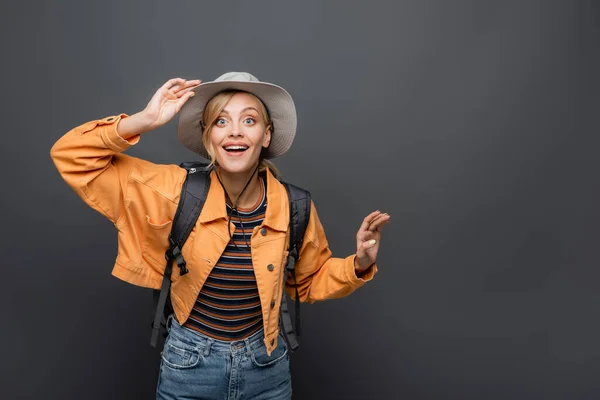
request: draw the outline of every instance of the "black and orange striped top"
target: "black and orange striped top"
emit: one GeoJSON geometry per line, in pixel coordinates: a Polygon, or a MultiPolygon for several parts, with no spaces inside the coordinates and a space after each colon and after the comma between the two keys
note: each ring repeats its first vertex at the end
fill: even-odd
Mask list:
{"type": "Polygon", "coordinates": [[[261,225],[264,219],[267,205],[265,180],[261,178],[261,193],[256,204],[250,208],[238,208],[237,212],[227,205],[227,212],[236,228],[234,235],[208,277],[200,292],[189,317],[184,326],[218,340],[230,341],[244,339],[264,328],[260,300],[249,247],[253,228],[261,225]]]}

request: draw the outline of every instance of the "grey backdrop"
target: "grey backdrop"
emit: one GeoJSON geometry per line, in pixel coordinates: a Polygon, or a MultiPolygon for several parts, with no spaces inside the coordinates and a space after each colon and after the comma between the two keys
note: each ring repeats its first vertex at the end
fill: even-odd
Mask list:
{"type": "MultiPolygon", "coordinates": [[[[600,59],[598,47],[600,8],[598,1],[371,1],[361,2],[309,0],[297,1],[24,1],[1,2],[2,77],[2,254],[0,399],[152,399],[160,360],[157,352],[149,347],[150,293],[115,279],[109,274],[116,254],[116,232],[111,224],[86,206],[61,180],[48,157],[51,146],[65,131],[86,121],[122,112],[133,113],[143,108],[154,91],[171,76],[209,80],[229,70],[247,71],[286,87],[295,99],[299,115],[298,135],[292,150],[277,162],[287,180],[311,190],[335,255],[344,256],[355,251],[354,235],[363,217],[377,207],[392,214],[392,221],[384,230],[377,279],[348,298],[303,307],[305,332],[292,364],[295,399],[600,399],[600,252],[599,119],[600,59]]],[[[145,137],[130,153],[163,164],[196,158],[177,142],[174,122],[145,137]]]]}

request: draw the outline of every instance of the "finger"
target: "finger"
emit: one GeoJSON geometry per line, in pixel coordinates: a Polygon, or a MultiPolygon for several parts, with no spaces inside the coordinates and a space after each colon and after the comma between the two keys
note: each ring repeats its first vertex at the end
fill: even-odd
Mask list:
{"type": "Polygon", "coordinates": [[[189,92],[188,92],[178,99],[176,103],[176,108],[177,112],[179,112],[183,106],[189,99],[195,95],[195,92],[191,91],[189,92]]]}
{"type": "Polygon", "coordinates": [[[374,219],[380,214],[380,211],[375,211],[371,213],[363,220],[363,222],[359,230],[363,231],[368,230],[369,226],[374,219]]]}
{"type": "Polygon", "coordinates": [[[357,235],[357,240],[360,244],[361,243],[374,239],[378,240],[381,236],[381,234],[380,230],[367,230],[360,233],[362,234],[357,235]]]}
{"type": "Polygon", "coordinates": [[[174,86],[175,85],[181,85],[185,83],[185,80],[181,78],[171,78],[173,79],[169,79],[161,88],[161,89],[168,90],[174,86]]]}
{"type": "Polygon", "coordinates": [[[390,218],[389,214],[382,214],[372,221],[368,229],[370,231],[379,231],[382,226],[389,222],[390,218]]]}
{"type": "Polygon", "coordinates": [[[189,87],[190,86],[187,81],[184,81],[184,83],[180,83],[176,84],[169,89],[169,92],[174,95],[178,97],[182,94],[182,91],[187,90],[189,87]]]}
{"type": "MultiPolygon", "coordinates": [[[[375,239],[371,239],[362,243],[358,248],[356,253],[358,257],[363,258],[369,258],[369,259],[373,258],[373,253],[372,251],[369,255],[369,250],[377,247],[378,243],[379,242],[375,239]]],[[[376,251],[375,254],[376,256],[376,251]]]]}
{"type": "Polygon", "coordinates": [[[369,249],[376,246],[378,242],[376,239],[370,239],[372,240],[365,241],[362,245],[363,248],[365,249],[369,249]]]}
{"type": "Polygon", "coordinates": [[[369,232],[376,232],[378,227],[379,222],[380,220],[388,218],[388,217],[383,214],[381,214],[378,216],[373,220],[371,222],[368,227],[366,231],[369,232]]]}
{"type": "Polygon", "coordinates": [[[194,85],[194,86],[181,89],[179,91],[175,92],[176,97],[180,97],[187,93],[188,92],[193,91],[200,85],[194,85]]]}
{"type": "Polygon", "coordinates": [[[199,86],[201,82],[201,80],[189,80],[191,81],[187,81],[182,85],[176,85],[176,87],[173,87],[173,92],[179,96],[183,94],[183,93],[192,89],[199,86]]]}

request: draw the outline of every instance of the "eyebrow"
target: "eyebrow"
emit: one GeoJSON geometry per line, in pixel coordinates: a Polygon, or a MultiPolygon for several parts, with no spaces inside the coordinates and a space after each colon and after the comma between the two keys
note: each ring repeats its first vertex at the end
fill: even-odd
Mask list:
{"type": "MultiPolygon", "coordinates": [[[[259,112],[256,108],[252,107],[247,107],[240,111],[242,112],[239,113],[243,113],[249,110],[252,110],[256,112],[256,113],[260,113],[259,112]]],[[[230,115],[228,111],[224,109],[223,108],[222,113],[229,115],[230,115]]]]}

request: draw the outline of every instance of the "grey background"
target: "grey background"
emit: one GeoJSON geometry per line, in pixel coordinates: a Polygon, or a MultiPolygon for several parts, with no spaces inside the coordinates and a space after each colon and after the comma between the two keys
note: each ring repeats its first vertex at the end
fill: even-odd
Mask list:
{"type": "MultiPolygon", "coordinates": [[[[600,399],[600,298],[599,279],[600,201],[598,139],[600,5],[593,1],[367,1],[199,1],[12,1],[0,3],[2,56],[2,208],[1,253],[2,257],[0,399],[153,399],[159,356],[148,344],[151,303],[148,291],[125,284],[109,274],[117,251],[114,226],[86,206],[61,180],[48,157],[51,146],[64,132],[88,120],[141,110],[157,88],[170,77],[210,80],[229,70],[247,71],[287,88],[295,99],[299,115],[298,135],[292,150],[276,162],[287,180],[311,190],[335,255],[344,256],[355,251],[354,235],[363,217],[375,208],[391,213],[392,221],[384,230],[377,279],[348,298],[303,307],[304,331],[301,350],[292,356],[295,399],[600,399]]],[[[159,163],[175,163],[196,158],[177,142],[174,122],[148,135],[129,153],[159,163]]]]}

